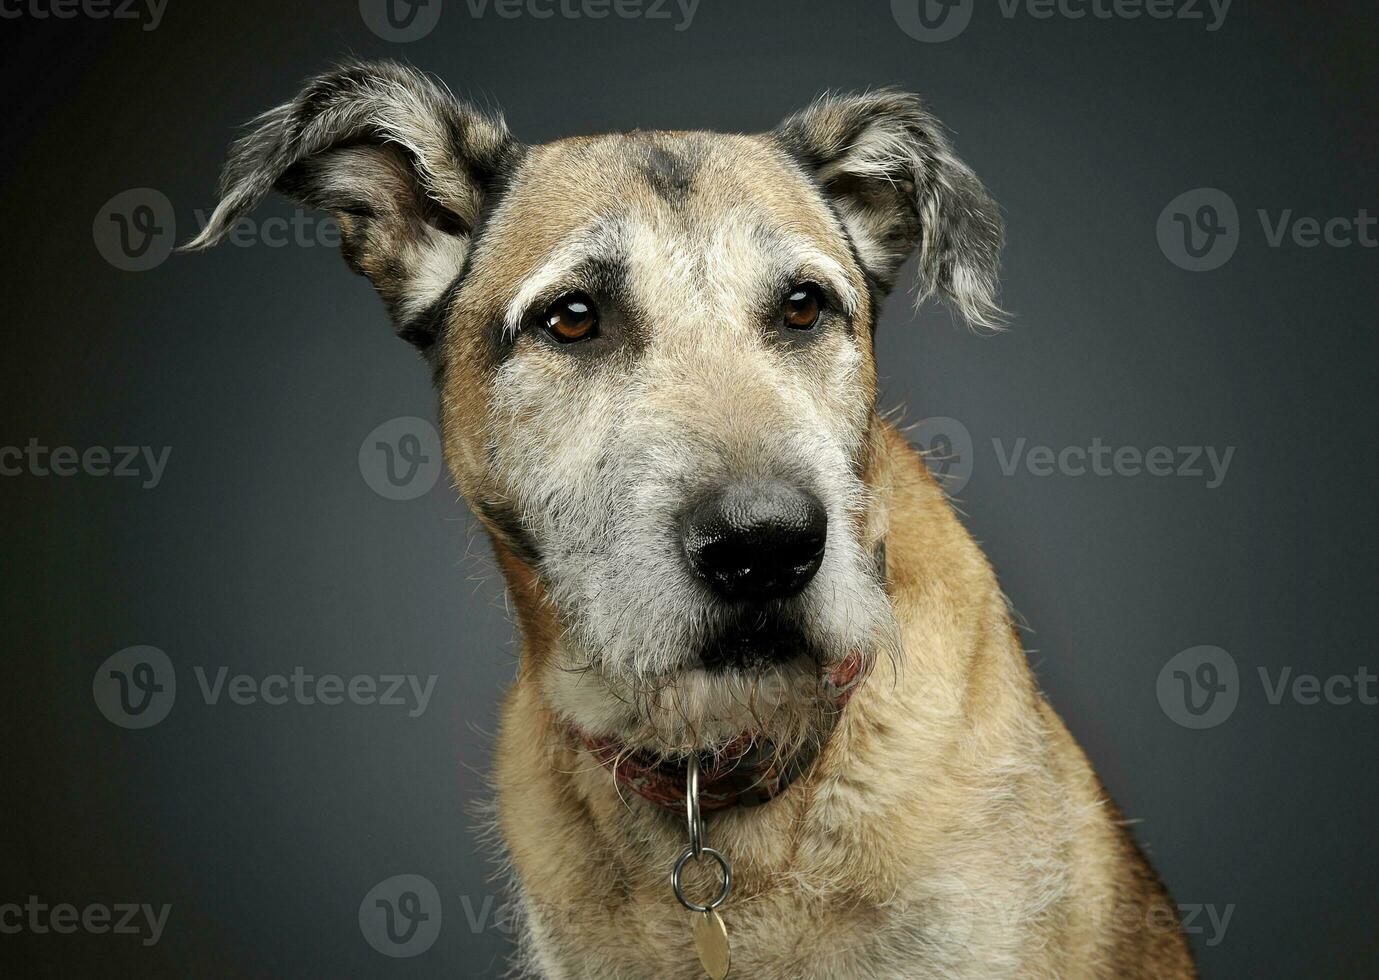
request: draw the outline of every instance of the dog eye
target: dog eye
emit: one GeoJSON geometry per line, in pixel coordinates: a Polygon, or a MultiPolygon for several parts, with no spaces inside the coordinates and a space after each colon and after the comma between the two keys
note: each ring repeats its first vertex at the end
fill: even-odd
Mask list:
{"type": "Polygon", "coordinates": [[[792,287],[785,297],[783,304],[783,314],[786,325],[794,329],[803,330],[812,329],[817,323],[824,305],[824,298],[819,288],[811,283],[803,283],[792,287]]]}
{"type": "Polygon", "coordinates": [[[548,307],[542,320],[548,333],[561,343],[572,343],[589,339],[597,335],[598,325],[598,313],[591,299],[583,293],[575,292],[563,296],[548,307]]]}

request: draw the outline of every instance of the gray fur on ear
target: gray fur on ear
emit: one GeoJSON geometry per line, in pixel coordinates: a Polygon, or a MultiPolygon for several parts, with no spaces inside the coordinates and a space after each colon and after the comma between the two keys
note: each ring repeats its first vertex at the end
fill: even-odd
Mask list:
{"type": "Polygon", "coordinates": [[[782,145],[813,175],[838,212],[867,271],[883,289],[890,289],[900,265],[917,247],[919,254],[919,301],[937,292],[974,326],[1001,327],[1005,316],[996,300],[1003,229],[1000,211],[972,170],[956,156],[943,129],[916,95],[890,90],[821,98],[808,108],[786,119],[773,133],[782,145]]]}
{"type": "MultiPolygon", "coordinates": [[[[392,61],[349,61],[309,81],[294,99],[254,119],[249,133],[233,144],[220,183],[221,199],[204,229],[184,248],[204,249],[224,239],[236,221],[276,188],[305,205],[333,211],[340,222],[344,257],[354,270],[370,278],[382,297],[401,332],[443,294],[463,267],[469,241],[482,212],[486,196],[496,190],[522,153],[500,116],[487,114],[455,98],[441,83],[414,69],[392,61]]],[[[426,337],[408,336],[423,347],[426,337]]]]}

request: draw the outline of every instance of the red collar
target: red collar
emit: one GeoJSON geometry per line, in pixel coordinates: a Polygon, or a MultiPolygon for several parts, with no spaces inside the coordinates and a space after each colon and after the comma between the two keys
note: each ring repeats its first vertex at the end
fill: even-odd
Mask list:
{"type": "MultiPolygon", "coordinates": [[[[772,743],[758,733],[747,731],[714,755],[700,758],[700,808],[707,812],[735,806],[752,806],[764,803],[781,793],[813,763],[819,748],[811,746],[781,760],[772,743]]],[[[617,783],[659,806],[678,811],[684,809],[687,762],[684,758],[667,760],[646,750],[631,752],[613,737],[594,736],[575,728],[575,734],[600,763],[611,768],[617,783]]],[[[828,700],[839,710],[846,704],[863,678],[863,659],[854,651],[822,680],[828,700]]]]}

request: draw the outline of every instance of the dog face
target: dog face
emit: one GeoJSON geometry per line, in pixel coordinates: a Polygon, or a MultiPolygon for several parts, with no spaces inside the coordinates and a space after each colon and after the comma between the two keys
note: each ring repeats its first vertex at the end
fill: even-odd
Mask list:
{"type": "Polygon", "coordinates": [[[474,249],[470,273],[457,292],[442,352],[444,420],[452,463],[477,507],[536,570],[563,627],[545,682],[556,704],[584,728],[620,733],[641,724],[656,741],[727,738],[779,711],[789,690],[762,692],[763,671],[783,688],[858,649],[872,649],[890,617],[872,556],[862,538],[866,511],[862,472],[874,394],[868,285],[825,201],[781,150],[757,138],[698,135],[617,136],[532,149],[474,249]]]}
{"type": "Polygon", "coordinates": [[[348,65],[311,83],[296,100],[267,114],[231,154],[220,206],[195,246],[210,244],[273,186],[339,215],[347,260],[376,284],[403,335],[425,351],[437,378],[447,456],[458,485],[492,536],[505,570],[536,602],[524,625],[547,632],[535,669],[555,709],[584,730],[666,750],[722,744],[748,731],[768,731],[778,745],[805,738],[821,723],[820,678],[852,653],[871,659],[893,642],[894,627],[884,589],[881,531],[873,522],[866,479],[875,423],[874,319],[903,259],[918,249],[922,294],[939,291],[974,322],[991,323],[1000,226],[994,206],[916,99],[893,93],[824,100],[764,136],[637,132],[523,147],[503,127],[412,70],[386,63],[348,65]]]}

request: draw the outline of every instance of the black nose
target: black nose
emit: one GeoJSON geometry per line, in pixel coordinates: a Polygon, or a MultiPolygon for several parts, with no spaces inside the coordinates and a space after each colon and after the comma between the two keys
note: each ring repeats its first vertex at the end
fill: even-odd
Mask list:
{"type": "Polygon", "coordinates": [[[817,572],[825,552],[827,515],[821,503],[812,495],[781,481],[763,481],[730,485],[699,500],[684,515],[682,529],[684,548],[692,566],[723,598],[734,600],[758,600],[789,597],[798,594],[817,572]]]}

